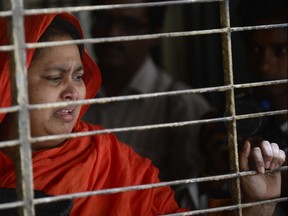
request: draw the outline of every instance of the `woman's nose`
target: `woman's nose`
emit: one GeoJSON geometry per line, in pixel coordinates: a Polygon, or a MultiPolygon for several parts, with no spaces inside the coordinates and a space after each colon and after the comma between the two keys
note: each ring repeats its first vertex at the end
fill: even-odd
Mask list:
{"type": "Polygon", "coordinates": [[[61,95],[61,98],[64,100],[77,100],[79,96],[79,95],[78,91],[76,87],[73,83],[74,82],[71,82],[67,84],[64,89],[61,95]]]}

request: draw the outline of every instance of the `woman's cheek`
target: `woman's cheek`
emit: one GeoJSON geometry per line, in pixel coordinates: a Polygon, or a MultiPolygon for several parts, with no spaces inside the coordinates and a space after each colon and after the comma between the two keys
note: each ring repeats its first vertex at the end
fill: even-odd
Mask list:
{"type": "Polygon", "coordinates": [[[86,87],[84,81],[82,87],[80,91],[81,93],[80,94],[80,98],[81,100],[85,99],[86,95],[86,87]]]}
{"type": "Polygon", "coordinates": [[[29,101],[31,104],[35,104],[39,103],[39,97],[41,100],[41,97],[39,93],[39,89],[37,87],[35,88],[29,88],[29,101]]]}

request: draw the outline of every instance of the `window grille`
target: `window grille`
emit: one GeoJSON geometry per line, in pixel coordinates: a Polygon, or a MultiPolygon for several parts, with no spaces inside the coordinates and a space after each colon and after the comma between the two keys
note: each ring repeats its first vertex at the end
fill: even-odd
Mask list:
{"type": "MultiPolygon", "coordinates": [[[[13,80],[13,91],[18,93],[18,97],[14,99],[14,105],[8,108],[0,107],[0,113],[15,112],[19,113],[18,121],[19,135],[19,139],[0,142],[0,148],[11,146],[17,146],[19,153],[16,163],[17,177],[17,188],[20,201],[3,204],[0,204],[0,210],[19,207],[21,210],[21,215],[30,216],[35,215],[34,207],[39,204],[68,199],[89,196],[94,196],[102,194],[108,194],[166,186],[170,186],[184,184],[191,184],[208,181],[217,181],[225,179],[233,179],[233,198],[236,204],[219,208],[215,208],[195,210],[179,214],[169,214],[172,215],[196,215],[205,213],[235,209],[238,210],[238,214],[242,216],[242,208],[272,202],[280,202],[287,201],[287,197],[285,197],[253,203],[241,203],[240,193],[241,194],[239,176],[252,175],[256,173],[254,171],[244,172],[239,172],[237,142],[237,128],[236,121],[242,119],[284,114],[287,114],[287,110],[279,110],[241,115],[236,115],[235,109],[234,92],[237,89],[242,89],[267,85],[271,85],[287,83],[287,80],[277,80],[273,81],[235,84],[233,79],[232,50],[231,35],[237,32],[248,31],[258,29],[281,28],[287,28],[287,23],[283,24],[274,24],[254,26],[234,27],[230,26],[230,8],[228,0],[186,0],[120,5],[85,6],[85,2],[76,1],[78,6],[72,6],[71,1],[63,1],[60,8],[55,0],[53,7],[49,8],[25,9],[22,0],[6,0],[0,4],[5,10],[0,11],[0,17],[12,17],[10,25],[13,44],[0,47],[0,52],[13,51],[13,65],[10,71],[15,71],[17,78],[13,80]],[[31,151],[30,144],[38,141],[51,140],[59,138],[71,138],[81,136],[89,136],[102,133],[135,131],[142,130],[148,130],[165,127],[181,127],[186,125],[201,124],[213,122],[221,122],[223,121],[227,123],[229,133],[233,136],[229,136],[230,152],[233,159],[231,168],[234,172],[230,174],[172,181],[159,183],[127,187],[106,189],[101,190],[62,195],[53,197],[33,199],[33,186],[31,151]],[[25,49],[38,47],[53,46],[61,44],[88,44],[121,41],[166,38],[190,37],[208,35],[213,35],[216,34],[221,35],[222,41],[222,52],[223,64],[224,84],[220,86],[208,87],[204,87],[192,89],[137,95],[121,96],[97,99],[82,100],[71,102],[64,102],[35,105],[28,104],[27,78],[27,70],[25,67],[25,49]],[[110,38],[88,38],[79,40],[60,42],[49,42],[38,44],[29,43],[25,45],[24,34],[23,19],[25,15],[41,14],[45,14],[57,12],[63,12],[78,13],[97,10],[111,10],[118,8],[159,7],[166,5],[187,5],[196,3],[209,4],[214,3],[218,4],[220,8],[220,13],[221,27],[212,29],[168,32],[147,35],[125,36],[110,38]],[[155,97],[172,96],[197,93],[203,94],[211,92],[218,92],[225,93],[225,99],[227,115],[219,118],[201,120],[166,123],[154,125],[150,125],[109,129],[77,133],[46,136],[29,138],[29,110],[48,108],[63,107],[68,105],[118,102],[125,100],[136,100],[155,97]]],[[[40,2],[31,0],[30,3],[36,5],[40,2]]],[[[287,171],[287,166],[279,168],[282,171],[287,171]]]]}

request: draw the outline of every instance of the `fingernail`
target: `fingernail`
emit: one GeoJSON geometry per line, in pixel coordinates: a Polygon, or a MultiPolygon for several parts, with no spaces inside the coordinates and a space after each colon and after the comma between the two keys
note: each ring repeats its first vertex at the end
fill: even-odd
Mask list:
{"type": "Polygon", "coordinates": [[[265,164],[265,168],[268,169],[269,168],[271,163],[269,162],[271,161],[267,161],[265,164]]]}
{"type": "Polygon", "coordinates": [[[265,169],[262,165],[260,168],[260,173],[264,174],[265,173],[265,169]]]}
{"type": "Polygon", "coordinates": [[[270,169],[273,169],[271,170],[275,169],[276,164],[273,162],[272,163],[270,169]]]}

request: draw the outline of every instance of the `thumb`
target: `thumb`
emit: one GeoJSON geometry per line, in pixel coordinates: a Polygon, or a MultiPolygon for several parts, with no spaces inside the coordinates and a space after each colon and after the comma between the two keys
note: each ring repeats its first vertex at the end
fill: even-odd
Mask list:
{"type": "Polygon", "coordinates": [[[249,141],[247,140],[246,140],[240,154],[240,161],[239,163],[241,172],[242,171],[246,171],[250,170],[249,165],[249,157],[251,149],[251,145],[249,141]]]}

